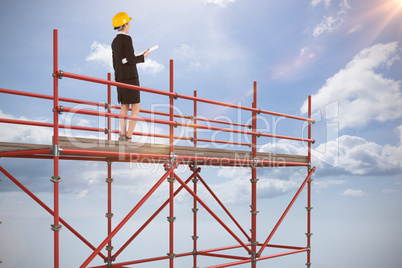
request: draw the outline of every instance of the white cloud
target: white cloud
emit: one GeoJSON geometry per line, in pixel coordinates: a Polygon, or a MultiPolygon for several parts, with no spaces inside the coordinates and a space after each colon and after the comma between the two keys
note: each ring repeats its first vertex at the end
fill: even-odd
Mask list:
{"type": "Polygon", "coordinates": [[[364,190],[358,190],[348,189],[344,191],[341,195],[347,196],[360,197],[367,195],[368,194],[363,191],[364,190]]]}
{"type": "Polygon", "coordinates": [[[359,137],[344,135],[339,138],[339,167],[353,174],[365,175],[392,172],[400,172],[402,169],[402,145],[394,146],[389,145],[381,146],[373,142],[369,142],[359,137]]]}
{"type": "Polygon", "coordinates": [[[82,191],[78,194],[78,198],[82,198],[86,196],[88,194],[88,190],[84,190],[82,191]]]}
{"type": "Polygon", "coordinates": [[[360,137],[344,135],[337,139],[337,141],[330,141],[319,145],[313,153],[314,159],[325,160],[314,163],[319,166],[318,170],[325,172],[323,173],[333,174],[337,171],[343,173],[347,173],[355,175],[375,175],[379,174],[386,175],[397,174],[402,171],[402,145],[400,141],[396,146],[386,145],[382,146],[373,142],[370,142],[360,137]],[[331,165],[331,158],[334,164],[334,165],[331,165]],[[323,163],[326,163],[330,165],[324,165],[323,163]],[[336,161],[339,163],[335,166],[336,161]]]}
{"type": "Polygon", "coordinates": [[[86,61],[91,61],[95,63],[101,64],[105,66],[110,70],[113,70],[112,55],[112,50],[110,45],[108,45],[102,44],[96,41],[95,40],[91,46],[91,50],[90,54],[86,59],[86,61]]]}
{"type": "MultiPolygon", "coordinates": [[[[109,71],[113,71],[112,50],[110,45],[103,44],[96,41],[95,40],[91,46],[91,50],[90,55],[85,60],[88,61],[105,66],[109,71]]],[[[155,74],[163,70],[164,66],[156,61],[146,58],[145,62],[137,65],[139,69],[148,74],[155,74]]]]}
{"type": "Polygon", "coordinates": [[[204,0],[204,2],[209,3],[211,3],[219,6],[224,8],[225,7],[230,3],[233,3],[237,0],[204,0]]]}
{"type": "MultiPolygon", "coordinates": [[[[399,143],[395,145],[388,144],[383,146],[373,142],[368,141],[360,137],[347,135],[341,136],[335,140],[331,140],[321,144],[312,150],[312,164],[318,167],[316,172],[324,176],[341,174],[364,175],[389,175],[400,174],[402,171],[402,125],[395,129],[396,134],[400,137],[399,143]]],[[[306,155],[307,154],[305,146],[299,142],[283,140],[279,140],[276,144],[266,144],[262,146],[261,151],[266,152],[276,152],[278,153],[306,155]]]]}
{"type": "MultiPolygon", "coordinates": [[[[288,169],[274,169],[270,170],[266,170],[261,172],[258,177],[258,198],[269,198],[290,193],[295,193],[301,185],[307,175],[305,169],[292,170],[288,169]]],[[[249,201],[251,190],[250,182],[251,176],[251,172],[249,168],[221,168],[218,172],[218,177],[223,178],[230,179],[230,181],[225,181],[211,186],[218,197],[219,195],[220,200],[226,204],[237,204],[249,201]]]]}
{"type": "Polygon", "coordinates": [[[178,48],[174,49],[174,54],[176,54],[185,57],[194,57],[195,55],[194,49],[189,46],[191,45],[185,44],[180,44],[182,45],[178,48]]]}
{"type": "MultiPolygon", "coordinates": [[[[313,111],[320,107],[336,101],[339,103],[339,128],[342,129],[349,127],[360,127],[364,126],[373,120],[381,122],[396,119],[402,117],[402,106],[401,81],[396,81],[386,78],[382,74],[374,72],[380,67],[390,67],[393,62],[400,59],[399,55],[400,51],[397,42],[385,44],[378,44],[363,50],[357,55],[347,65],[331,78],[327,79],[326,83],[312,98],[313,111]]],[[[302,113],[307,113],[307,102],[306,101],[301,108],[302,113]]]]}
{"type": "Polygon", "coordinates": [[[305,147],[301,146],[300,142],[296,141],[288,140],[280,139],[282,140],[279,140],[275,143],[269,143],[262,145],[259,151],[262,152],[273,152],[283,154],[307,155],[307,147],[305,147]]]}
{"type": "Polygon", "coordinates": [[[259,197],[266,198],[273,197],[279,195],[286,194],[291,192],[296,193],[298,188],[299,189],[301,185],[303,180],[307,176],[299,175],[297,178],[297,174],[295,174],[293,179],[287,180],[275,178],[267,178],[261,177],[261,178],[258,183],[260,184],[258,185],[259,191],[259,197]]]}
{"type": "Polygon", "coordinates": [[[201,63],[200,64],[201,59],[199,55],[200,55],[204,54],[200,52],[197,53],[196,49],[193,47],[187,44],[180,44],[182,45],[178,48],[174,49],[173,53],[174,53],[176,59],[181,59],[184,61],[188,62],[190,70],[191,69],[196,69],[200,67],[201,63]]]}
{"type": "Polygon", "coordinates": [[[324,2],[326,7],[328,7],[330,4],[331,0],[312,0],[312,1],[311,3],[313,7],[317,6],[319,3],[324,2]]]}
{"type": "MultiPolygon", "coordinates": [[[[18,142],[40,144],[51,144],[52,140],[53,130],[52,128],[23,125],[15,124],[1,124],[0,140],[4,142],[18,142]]],[[[7,114],[3,113],[0,108],[0,118],[21,120],[39,122],[43,122],[48,123],[47,120],[34,119],[21,116],[22,117],[17,117],[7,114]]]]}
{"type": "Polygon", "coordinates": [[[331,16],[327,17],[328,16],[324,16],[323,20],[314,28],[313,33],[314,37],[318,38],[317,37],[326,32],[331,32],[338,28],[342,23],[342,21],[331,16]]]}
{"type": "Polygon", "coordinates": [[[151,74],[155,74],[163,70],[164,69],[164,65],[161,64],[154,60],[148,59],[146,59],[144,63],[138,65],[138,69],[142,70],[145,73],[151,74]]]}
{"type": "MultiPolygon", "coordinates": [[[[345,22],[347,14],[347,11],[351,8],[347,1],[348,0],[342,0],[342,1],[339,5],[339,9],[337,13],[329,16],[324,15],[323,19],[320,23],[316,25],[313,31],[313,35],[316,39],[317,38],[322,34],[328,32],[328,33],[332,32],[337,29],[345,22]]],[[[319,3],[323,1],[321,0],[313,0],[312,5],[315,6],[319,3]]],[[[330,3],[330,1],[328,0],[324,0],[325,2],[326,7],[328,7],[330,3]]]]}
{"type": "Polygon", "coordinates": [[[384,174],[396,174],[402,172],[402,143],[400,142],[396,146],[388,145],[382,146],[373,142],[370,142],[360,137],[345,135],[338,138],[339,148],[331,148],[332,144],[337,144],[331,142],[318,146],[327,146],[328,157],[338,157],[335,153],[339,154],[339,168],[349,173],[357,175],[384,174]]]}
{"type": "Polygon", "coordinates": [[[334,180],[332,179],[324,180],[321,179],[319,180],[314,181],[314,187],[317,188],[321,189],[322,188],[327,188],[333,185],[338,185],[345,184],[346,182],[346,180],[334,180]]]}
{"type": "Polygon", "coordinates": [[[381,190],[381,193],[385,194],[389,194],[398,193],[402,190],[399,189],[385,189],[381,190]]]}

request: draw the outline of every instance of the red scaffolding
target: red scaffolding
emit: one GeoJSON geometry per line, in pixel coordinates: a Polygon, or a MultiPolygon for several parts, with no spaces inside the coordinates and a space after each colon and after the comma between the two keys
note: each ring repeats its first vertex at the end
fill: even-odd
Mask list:
{"type": "MultiPolygon", "coordinates": [[[[53,210],[49,207],[0,165],[0,171],[53,216],[54,221],[50,228],[54,234],[54,267],[59,268],[59,233],[63,225],[90,248],[92,252],[80,267],[88,267],[95,257],[100,257],[106,264],[97,267],[126,267],[132,265],[163,260],[167,260],[169,267],[173,268],[176,258],[189,256],[193,258],[193,268],[198,267],[198,257],[203,256],[232,260],[226,263],[209,267],[229,267],[249,263],[255,268],[260,261],[287,255],[306,252],[307,258],[306,266],[310,268],[311,210],[311,177],[315,170],[311,165],[311,145],[314,141],[311,135],[311,124],[315,123],[311,116],[311,97],[308,98],[308,118],[273,112],[257,108],[257,82],[253,83],[253,100],[252,107],[231,104],[197,97],[197,92],[192,96],[174,93],[173,72],[173,60],[170,61],[170,80],[168,92],[144,87],[133,86],[111,81],[110,72],[106,80],[60,71],[58,65],[58,30],[53,31],[53,96],[0,88],[1,93],[53,100],[53,123],[39,122],[0,118],[0,124],[18,124],[53,128],[53,144],[47,145],[1,143],[0,157],[53,159],[54,171],[52,179],[54,191],[53,210]],[[107,236],[100,245],[94,246],[65,221],[60,217],[59,200],[59,185],[61,178],[59,171],[59,163],[60,159],[86,161],[103,161],[107,163],[107,236]],[[307,174],[300,187],[263,243],[257,242],[261,235],[257,227],[257,167],[278,167],[303,166],[307,168],[307,174]],[[151,161],[165,167],[165,173],[160,178],[115,228],[112,228],[112,162],[138,162],[151,161]],[[251,230],[247,232],[219,199],[200,174],[202,165],[209,166],[251,167],[251,230]],[[117,262],[117,258],[159,213],[168,206],[169,215],[169,253],[165,256],[121,262],[117,262]],[[154,115],[167,116],[169,120],[155,119],[154,117],[128,116],[112,113],[112,108],[119,109],[120,107],[111,103],[111,86],[119,86],[169,97],[169,113],[144,110],[140,112],[154,115]],[[154,124],[160,124],[169,126],[169,134],[143,133],[136,132],[133,134],[169,139],[169,144],[157,146],[122,150],[118,142],[112,140],[112,133],[120,133],[112,128],[112,118],[122,118],[143,121],[154,124]],[[307,188],[307,241],[305,246],[290,246],[269,244],[273,236],[304,188],[307,188]],[[183,190],[187,191],[193,198],[193,247],[189,252],[175,253],[174,242],[175,220],[174,197],[183,190]],[[117,251],[113,251],[112,239],[139,209],[166,180],[169,185],[169,197],[156,211],[117,251]],[[198,208],[203,208],[237,241],[236,245],[211,249],[199,249],[197,241],[198,236],[197,215],[198,208]],[[59,80],[63,77],[107,85],[108,94],[107,103],[102,103],[59,97],[59,80]],[[307,124],[308,137],[295,137],[257,132],[257,118],[263,114],[303,121],[307,124]],[[197,106],[199,102],[251,112],[253,117],[251,125],[209,119],[197,116],[197,106]],[[257,141],[259,137],[294,140],[307,143],[307,155],[304,156],[257,152],[257,141]],[[60,128],[106,133],[107,139],[102,146],[96,142],[92,148],[75,146],[68,138],[59,136],[60,128]],[[60,113],[75,113],[107,118],[107,129],[59,124],[60,113]],[[198,181],[211,194],[242,235],[240,237],[198,196],[198,181]],[[197,129],[234,133],[251,136],[251,143],[205,139],[198,138],[197,129]],[[240,151],[217,149],[202,149],[197,146],[197,142],[232,144],[251,147],[250,151],[240,151]],[[179,98],[192,101],[194,106],[193,116],[174,115],[174,101],[179,98]],[[61,106],[59,102],[82,104],[106,108],[104,112],[94,111],[61,106]],[[180,165],[189,165],[192,175],[183,180],[174,170],[180,165]],[[192,137],[174,136],[174,130],[179,127],[194,129],[192,137]],[[265,247],[278,248],[287,250],[278,254],[264,255],[265,247]],[[228,255],[219,252],[240,248],[244,249],[244,255],[228,255]],[[190,140],[194,146],[179,146],[174,143],[178,140],[190,140]],[[192,123],[175,122],[176,118],[190,119],[192,123]],[[211,124],[225,124],[229,127],[218,127],[211,124]],[[175,190],[174,182],[179,182],[180,187],[175,190]],[[105,247],[107,254],[101,253],[105,247]],[[194,183],[192,188],[187,184],[194,183]],[[199,124],[206,121],[207,125],[199,124]]],[[[75,142],[86,143],[86,139],[73,138],[75,142]]]]}

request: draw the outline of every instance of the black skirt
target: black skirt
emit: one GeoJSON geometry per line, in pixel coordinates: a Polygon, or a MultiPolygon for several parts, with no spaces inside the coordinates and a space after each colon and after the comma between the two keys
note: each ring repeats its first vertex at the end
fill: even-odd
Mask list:
{"type": "MultiPolygon", "coordinates": [[[[118,102],[122,104],[133,104],[140,103],[140,91],[132,89],[123,88],[121,87],[117,87],[117,94],[118,102]]],[[[133,80],[121,82],[127,84],[139,86],[139,82],[138,78],[133,80]]]]}

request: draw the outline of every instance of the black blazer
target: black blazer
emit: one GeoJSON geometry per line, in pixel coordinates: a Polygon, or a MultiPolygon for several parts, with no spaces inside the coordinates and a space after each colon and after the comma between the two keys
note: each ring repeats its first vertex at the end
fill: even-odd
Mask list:
{"type": "Polygon", "coordinates": [[[128,81],[138,79],[138,73],[137,69],[136,64],[144,62],[144,55],[135,56],[134,52],[134,48],[132,43],[132,39],[129,35],[123,34],[117,34],[111,45],[112,47],[113,66],[115,73],[115,81],[120,82],[128,81]],[[128,62],[123,65],[122,61],[125,57],[128,62]]]}

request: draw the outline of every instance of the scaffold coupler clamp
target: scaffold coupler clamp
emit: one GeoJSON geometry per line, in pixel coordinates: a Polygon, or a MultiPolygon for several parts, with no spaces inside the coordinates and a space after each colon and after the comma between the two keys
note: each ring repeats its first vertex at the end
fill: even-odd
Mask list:
{"type": "Polygon", "coordinates": [[[176,217],[167,217],[167,220],[170,222],[174,222],[176,219],[176,217]]]}
{"type": "Polygon", "coordinates": [[[253,205],[250,205],[250,207],[251,211],[250,211],[253,215],[257,215],[259,212],[260,211],[254,210],[254,209],[253,205]]]}
{"type": "Polygon", "coordinates": [[[258,158],[253,158],[253,161],[251,165],[252,168],[257,166],[259,161],[258,158]]]}
{"type": "MultiPolygon", "coordinates": [[[[199,168],[197,163],[195,160],[192,164],[191,162],[189,166],[191,171],[196,172],[196,171],[200,172],[201,170],[200,166],[199,168]]],[[[193,181],[194,183],[194,180],[193,181]]]]}
{"type": "Polygon", "coordinates": [[[311,267],[311,263],[307,263],[305,264],[307,267],[311,267]]]}
{"type": "Polygon", "coordinates": [[[62,180],[60,176],[52,176],[50,180],[51,181],[55,183],[60,183],[62,180]]]}
{"type": "Polygon", "coordinates": [[[58,112],[56,113],[62,114],[64,111],[64,106],[61,105],[56,108],[53,108],[52,111],[54,112],[58,112]]]}
{"type": "Polygon", "coordinates": [[[53,145],[50,152],[54,157],[60,157],[61,154],[63,150],[62,150],[58,144],[53,144],[53,145]]]}
{"type": "Polygon", "coordinates": [[[104,133],[105,134],[112,133],[112,130],[111,129],[105,128],[104,133]]]}
{"type": "Polygon", "coordinates": [[[52,224],[51,226],[51,230],[59,232],[62,228],[62,225],[56,225],[52,224]]]}
{"type": "Polygon", "coordinates": [[[167,166],[166,164],[165,171],[168,171],[173,165],[174,164],[178,165],[177,164],[177,157],[172,151],[169,155],[169,163],[167,166]]]}
{"type": "Polygon", "coordinates": [[[169,98],[172,98],[176,100],[177,100],[179,96],[180,95],[176,92],[173,93],[177,95],[173,96],[169,96],[169,98]]]}
{"type": "Polygon", "coordinates": [[[308,171],[311,171],[312,169],[311,161],[308,161],[308,165],[307,168],[308,166],[308,171]]]}
{"type": "Polygon", "coordinates": [[[250,241],[252,246],[257,246],[259,243],[259,241],[254,241],[252,240],[250,241]]]}
{"type": "Polygon", "coordinates": [[[107,257],[104,261],[107,265],[108,268],[112,268],[112,263],[115,259],[115,257],[113,256],[109,257],[107,257]]]}
{"type": "Polygon", "coordinates": [[[260,180],[257,178],[253,179],[250,179],[250,182],[252,183],[256,183],[260,180]]]}
{"type": "Polygon", "coordinates": [[[258,259],[258,253],[253,251],[250,252],[251,258],[253,260],[252,263],[255,264],[257,263],[258,259]]]}
{"type": "Polygon", "coordinates": [[[173,253],[171,254],[172,253],[167,253],[168,258],[170,259],[174,259],[176,256],[177,255],[173,253]]]}
{"type": "Polygon", "coordinates": [[[61,70],[57,71],[58,73],[59,74],[54,73],[53,72],[52,77],[56,77],[60,79],[62,79],[63,75],[64,77],[64,72],[61,70]]]}
{"type": "Polygon", "coordinates": [[[104,106],[105,109],[111,108],[113,106],[111,104],[105,103],[104,106]]]}
{"type": "Polygon", "coordinates": [[[252,211],[254,210],[250,211],[252,215],[256,215],[260,212],[258,211],[252,211]]]}

